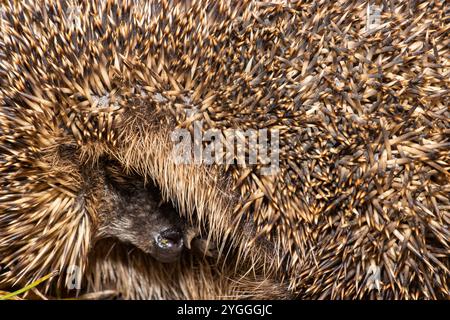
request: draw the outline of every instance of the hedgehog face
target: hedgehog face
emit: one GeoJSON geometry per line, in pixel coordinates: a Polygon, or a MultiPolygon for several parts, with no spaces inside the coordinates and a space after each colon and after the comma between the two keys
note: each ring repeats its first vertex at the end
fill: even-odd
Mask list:
{"type": "Polygon", "coordinates": [[[123,242],[132,244],[161,262],[167,263],[176,261],[182,252],[184,243],[183,236],[185,229],[183,222],[173,207],[167,203],[163,204],[158,189],[154,186],[144,183],[144,179],[134,175],[127,176],[122,173],[120,168],[115,165],[107,164],[104,170],[104,184],[95,187],[101,191],[101,201],[102,205],[99,209],[99,215],[101,219],[99,230],[100,237],[113,237],[123,242]]]}

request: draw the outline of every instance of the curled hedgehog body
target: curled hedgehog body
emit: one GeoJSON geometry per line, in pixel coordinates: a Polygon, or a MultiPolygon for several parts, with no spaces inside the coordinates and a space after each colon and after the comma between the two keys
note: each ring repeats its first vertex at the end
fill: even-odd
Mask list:
{"type": "MultiPolygon", "coordinates": [[[[78,265],[77,279],[87,293],[112,289],[129,298],[334,298],[433,299],[449,297],[449,225],[450,159],[449,65],[448,8],[443,1],[406,2],[378,6],[379,26],[368,25],[366,1],[269,3],[260,2],[196,1],[189,3],[92,0],[88,2],[50,1],[0,3],[0,265],[0,288],[28,283],[54,271],[78,265]],[[89,181],[83,175],[83,167],[94,166],[105,156],[154,183],[182,216],[220,247],[217,262],[186,255],[173,265],[163,266],[144,253],[125,244],[105,239],[94,241],[98,226],[98,200],[86,191],[89,181]],[[262,175],[262,165],[178,164],[173,161],[171,133],[178,128],[193,131],[194,121],[203,121],[203,129],[266,129],[279,132],[279,169],[274,175],[262,175]],[[198,110],[189,117],[187,109],[198,110]]],[[[47,284],[47,292],[65,289],[71,277],[63,272],[47,284]]]]}

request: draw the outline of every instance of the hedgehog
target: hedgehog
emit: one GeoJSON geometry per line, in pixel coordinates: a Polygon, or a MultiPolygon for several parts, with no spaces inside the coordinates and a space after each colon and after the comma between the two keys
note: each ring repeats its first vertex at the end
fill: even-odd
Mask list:
{"type": "MultiPolygon", "coordinates": [[[[79,266],[76,279],[86,293],[115,291],[126,298],[202,298],[401,299],[449,299],[450,143],[448,6],[439,0],[383,2],[342,0],[338,3],[311,1],[268,2],[254,1],[128,1],[92,0],[87,2],[47,0],[0,3],[0,243],[1,289],[31,282],[55,270],[65,270],[71,265],[79,266]],[[176,262],[164,266],[131,244],[113,239],[93,239],[100,225],[99,202],[82,191],[88,182],[81,172],[105,158],[114,160],[126,171],[156,185],[164,201],[172,204],[180,218],[218,248],[217,256],[201,259],[187,252],[176,262]],[[267,171],[267,161],[246,162],[252,155],[247,149],[225,162],[175,162],[173,133],[180,130],[187,134],[220,132],[216,142],[227,141],[226,131],[251,131],[262,137],[266,131],[276,138],[267,145],[276,157],[274,170],[267,171]],[[68,147],[74,151],[64,159],[58,150],[68,147]]],[[[67,271],[47,282],[43,295],[64,290],[73,276],[67,271]]]]}

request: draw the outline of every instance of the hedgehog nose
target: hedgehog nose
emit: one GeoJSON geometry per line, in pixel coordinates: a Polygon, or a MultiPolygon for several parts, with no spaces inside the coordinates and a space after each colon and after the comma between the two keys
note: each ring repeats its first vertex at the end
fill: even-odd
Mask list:
{"type": "Polygon", "coordinates": [[[179,229],[171,228],[163,231],[157,235],[155,240],[156,244],[157,250],[155,257],[158,260],[162,262],[172,262],[176,260],[180,255],[183,249],[184,242],[182,233],[179,229]]]}
{"type": "Polygon", "coordinates": [[[182,233],[180,230],[176,229],[168,229],[162,232],[161,232],[157,238],[157,243],[159,247],[164,249],[168,248],[177,247],[181,241],[182,243],[183,241],[182,237],[183,239],[182,233]]]}

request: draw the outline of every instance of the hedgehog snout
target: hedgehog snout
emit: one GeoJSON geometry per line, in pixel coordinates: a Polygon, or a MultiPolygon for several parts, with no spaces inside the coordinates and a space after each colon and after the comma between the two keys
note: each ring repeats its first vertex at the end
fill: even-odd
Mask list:
{"type": "Polygon", "coordinates": [[[174,262],[178,259],[180,255],[183,250],[184,242],[183,237],[183,233],[177,228],[169,228],[155,235],[155,252],[154,256],[158,261],[166,263],[174,262]]]}

